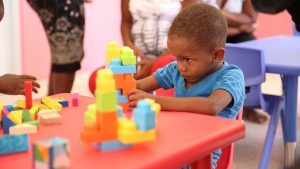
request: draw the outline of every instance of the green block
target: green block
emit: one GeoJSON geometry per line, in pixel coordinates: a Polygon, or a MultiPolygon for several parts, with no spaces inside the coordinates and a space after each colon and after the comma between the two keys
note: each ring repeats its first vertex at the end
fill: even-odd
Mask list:
{"type": "Polygon", "coordinates": [[[121,57],[122,65],[135,65],[136,64],[136,60],[135,57],[121,57]]]}
{"type": "Polygon", "coordinates": [[[40,125],[40,122],[38,121],[26,121],[28,122],[24,122],[24,124],[28,124],[35,125],[38,129],[40,125]]]}
{"type": "Polygon", "coordinates": [[[134,55],[134,51],[130,48],[126,46],[124,47],[122,47],[121,50],[121,59],[122,65],[135,65],[136,63],[136,57],[134,55]]]}
{"type": "Polygon", "coordinates": [[[23,110],[22,117],[22,121],[23,123],[29,121],[31,121],[32,120],[30,114],[31,113],[27,110],[23,110]]]}
{"type": "Polygon", "coordinates": [[[110,111],[116,111],[117,109],[117,95],[116,91],[112,91],[114,92],[96,92],[96,105],[97,111],[103,111],[101,112],[110,111]]]}
{"type": "Polygon", "coordinates": [[[40,153],[38,149],[38,145],[34,144],[33,147],[34,151],[33,149],[34,153],[34,160],[37,161],[43,162],[44,161],[41,154],[40,153]]]}

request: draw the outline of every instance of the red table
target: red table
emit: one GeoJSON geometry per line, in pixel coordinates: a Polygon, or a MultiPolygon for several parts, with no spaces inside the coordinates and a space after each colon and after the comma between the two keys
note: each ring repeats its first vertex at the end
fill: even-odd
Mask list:
{"type": "MultiPolygon", "coordinates": [[[[110,169],[114,168],[118,169],[128,168],[132,169],[137,168],[175,168],[187,163],[189,163],[208,156],[212,152],[244,137],[245,135],[245,124],[241,121],[229,120],[210,116],[179,112],[161,112],[158,117],[157,134],[157,140],[152,142],[138,144],[132,148],[107,152],[101,152],[90,145],[83,142],[80,138],[80,132],[83,128],[83,116],[88,104],[92,103],[93,99],[89,97],[79,96],[79,107],[74,107],[70,106],[62,109],[63,123],[60,125],[45,126],[41,125],[37,134],[30,134],[30,143],[41,140],[47,139],[56,136],[68,139],[70,144],[71,158],[71,168],[105,168],[110,169]]],[[[0,156],[0,168],[11,169],[11,168],[20,169],[32,168],[32,148],[27,152],[0,156]]],[[[71,94],[60,94],[55,96],[63,97],[71,102],[71,94]]]]}

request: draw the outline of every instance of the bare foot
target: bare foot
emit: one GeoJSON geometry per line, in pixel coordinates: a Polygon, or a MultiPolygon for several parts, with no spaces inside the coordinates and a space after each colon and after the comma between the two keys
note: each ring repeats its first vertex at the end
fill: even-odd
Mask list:
{"type": "Polygon", "coordinates": [[[244,108],[243,113],[243,119],[246,120],[256,123],[261,124],[265,123],[268,119],[269,117],[267,113],[257,109],[250,109],[244,108]]]}

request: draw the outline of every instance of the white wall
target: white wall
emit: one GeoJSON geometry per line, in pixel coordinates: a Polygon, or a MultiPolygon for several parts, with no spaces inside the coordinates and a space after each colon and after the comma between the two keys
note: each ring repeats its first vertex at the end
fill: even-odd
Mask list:
{"type": "Polygon", "coordinates": [[[4,17],[0,24],[0,75],[7,73],[11,73],[20,74],[22,69],[21,70],[21,66],[20,37],[20,24],[19,26],[20,21],[19,0],[4,0],[4,17]]]}

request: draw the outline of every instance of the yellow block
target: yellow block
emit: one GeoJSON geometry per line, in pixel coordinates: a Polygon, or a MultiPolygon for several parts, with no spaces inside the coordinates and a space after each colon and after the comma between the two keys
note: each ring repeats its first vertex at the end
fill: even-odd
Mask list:
{"type": "Polygon", "coordinates": [[[16,107],[24,109],[26,109],[26,104],[24,100],[17,100],[16,103],[16,107]]]}
{"type": "Polygon", "coordinates": [[[36,117],[36,113],[39,111],[40,105],[33,105],[35,106],[31,106],[33,107],[29,110],[31,119],[33,120],[37,119],[34,117],[36,117]]]}
{"type": "Polygon", "coordinates": [[[13,122],[17,125],[22,123],[22,118],[23,110],[15,110],[17,111],[13,111],[8,114],[7,117],[13,122]]]}
{"type": "Polygon", "coordinates": [[[115,83],[115,82],[112,71],[109,69],[102,69],[97,72],[96,85],[96,92],[98,91],[102,93],[103,92],[109,92],[114,91],[116,90],[115,83]]]}
{"type": "Polygon", "coordinates": [[[106,62],[107,66],[110,62],[110,60],[114,58],[115,59],[120,59],[120,49],[118,45],[118,42],[109,42],[106,49],[106,62]]]}
{"type": "Polygon", "coordinates": [[[126,118],[122,118],[118,119],[118,138],[121,143],[126,144],[132,144],[150,141],[152,141],[156,139],[156,130],[154,129],[144,132],[145,131],[138,131],[137,128],[136,124],[133,121],[126,118]]]}
{"type": "Polygon", "coordinates": [[[152,103],[151,109],[155,111],[155,112],[156,118],[157,116],[160,112],[161,111],[161,107],[158,103],[154,103],[153,105],[152,103]]]}
{"type": "Polygon", "coordinates": [[[39,106],[39,110],[46,110],[50,109],[47,105],[43,104],[40,104],[39,106]]]}
{"type": "Polygon", "coordinates": [[[51,97],[45,96],[47,97],[43,97],[42,100],[43,103],[52,109],[54,109],[60,111],[62,110],[62,105],[58,103],[53,99],[51,97]]]}

